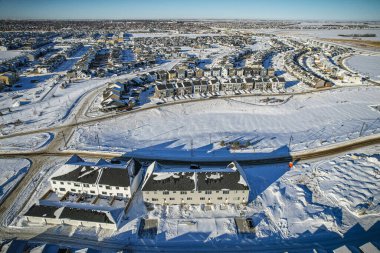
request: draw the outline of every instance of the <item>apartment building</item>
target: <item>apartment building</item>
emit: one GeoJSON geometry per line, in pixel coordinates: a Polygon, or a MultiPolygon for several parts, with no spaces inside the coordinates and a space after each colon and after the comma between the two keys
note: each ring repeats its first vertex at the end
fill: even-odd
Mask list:
{"type": "Polygon", "coordinates": [[[246,177],[243,170],[237,162],[232,162],[225,167],[211,167],[205,168],[193,165],[188,167],[170,167],[161,165],[157,162],[153,162],[148,168],[143,182],[142,189],[143,197],[144,201],[148,203],[164,205],[165,204],[189,204],[193,205],[208,204],[247,204],[250,190],[246,177]]]}
{"type": "Polygon", "coordinates": [[[138,185],[142,178],[141,165],[132,159],[125,165],[114,164],[101,159],[97,162],[86,162],[75,154],[70,160],[66,162],[60,170],[50,179],[51,187],[59,196],[64,196],[67,192],[78,193],[82,193],[94,195],[114,196],[122,198],[130,198],[134,191],[136,191],[138,185]],[[67,171],[66,173],[62,173],[62,171],[67,171]]]}

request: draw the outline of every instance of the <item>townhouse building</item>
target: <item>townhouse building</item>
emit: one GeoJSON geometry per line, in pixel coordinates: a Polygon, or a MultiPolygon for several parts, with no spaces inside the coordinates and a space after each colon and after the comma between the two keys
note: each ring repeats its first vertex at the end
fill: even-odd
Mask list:
{"type": "Polygon", "coordinates": [[[174,167],[164,166],[154,161],[147,169],[142,186],[142,192],[144,201],[148,203],[164,205],[179,204],[199,205],[202,204],[247,204],[250,190],[246,177],[243,170],[237,162],[231,162],[225,167],[202,167],[191,165],[188,167],[174,167]]]}

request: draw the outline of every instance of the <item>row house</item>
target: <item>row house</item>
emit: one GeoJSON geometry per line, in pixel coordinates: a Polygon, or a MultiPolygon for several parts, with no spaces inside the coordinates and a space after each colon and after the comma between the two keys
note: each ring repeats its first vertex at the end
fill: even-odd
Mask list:
{"type": "Polygon", "coordinates": [[[193,165],[188,167],[177,167],[173,168],[168,166],[164,166],[154,161],[147,169],[141,189],[144,202],[153,204],[166,205],[170,205],[187,204],[191,205],[212,204],[247,204],[250,190],[246,176],[243,170],[237,162],[232,162],[225,167],[211,167],[205,168],[193,165]]]}
{"type": "Polygon", "coordinates": [[[131,198],[132,194],[137,190],[141,177],[142,171],[140,170],[141,166],[138,162],[132,159],[126,164],[122,164],[122,165],[110,163],[102,159],[97,162],[87,162],[78,156],[74,154],[50,180],[51,187],[59,196],[63,196],[68,192],[96,195],[113,196],[121,198],[131,198]]]}

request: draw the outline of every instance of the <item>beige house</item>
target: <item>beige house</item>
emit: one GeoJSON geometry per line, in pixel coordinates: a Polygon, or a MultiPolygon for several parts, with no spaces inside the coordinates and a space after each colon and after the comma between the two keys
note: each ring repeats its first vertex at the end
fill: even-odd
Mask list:
{"type": "Polygon", "coordinates": [[[220,168],[213,167],[207,168],[203,168],[191,166],[186,168],[172,168],[163,166],[154,161],[148,168],[143,183],[142,188],[143,198],[145,202],[155,204],[189,204],[193,205],[208,204],[247,204],[250,190],[243,170],[237,162],[232,162],[224,168],[220,168]]]}

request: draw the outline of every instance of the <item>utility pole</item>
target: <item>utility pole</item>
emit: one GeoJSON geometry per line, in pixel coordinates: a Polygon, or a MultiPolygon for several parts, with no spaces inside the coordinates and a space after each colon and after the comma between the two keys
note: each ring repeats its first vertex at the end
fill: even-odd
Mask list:
{"type": "Polygon", "coordinates": [[[63,136],[64,142],[64,146],[65,148],[67,144],[65,136],[63,131],[61,131],[62,136],[63,136]]]}
{"type": "Polygon", "coordinates": [[[288,147],[290,151],[291,148],[291,143],[293,139],[293,138],[292,134],[290,137],[288,147]]]}
{"type": "Polygon", "coordinates": [[[98,149],[100,150],[100,143],[99,138],[97,133],[96,132],[96,137],[98,145],[98,149]]]}
{"type": "Polygon", "coordinates": [[[191,157],[193,157],[193,139],[191,139],[191,157]]]}
{"type": "Polygon", "coordinates": [[[365,126],[366,124],[364,121],[360,131],[359,137],[361,137],[365,126]]]}

